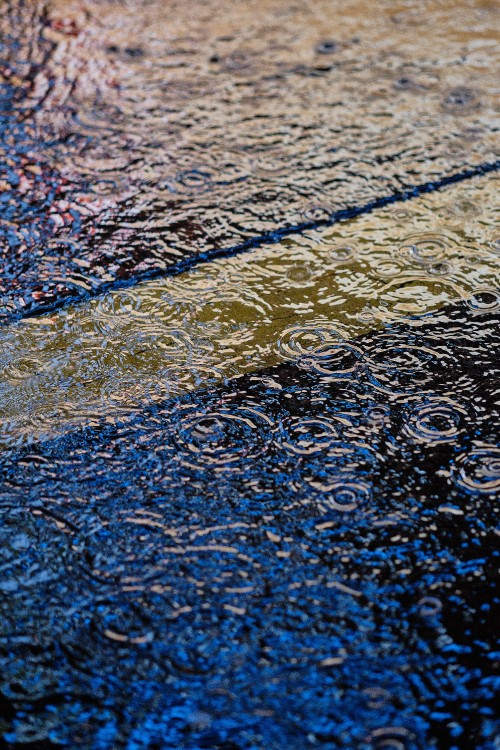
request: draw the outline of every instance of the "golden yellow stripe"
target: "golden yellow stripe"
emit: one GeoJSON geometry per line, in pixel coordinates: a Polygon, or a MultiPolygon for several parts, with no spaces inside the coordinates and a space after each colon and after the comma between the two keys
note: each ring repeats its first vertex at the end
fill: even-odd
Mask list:
{"type": "Polygon", "coordinates": [[[296,357],[339,339],[350,339],[388,323],[434,310],[459,299],[471,299],[470,304],[500,306],[500,232],[494,223],[500,210],[494,206],[498,177],[493,175],[347,221],[320,232],[312,232],[230,259],[207,263],[177,277],[144,283],[130,290],[111,292],[102,297],[38,318],[29,318],[0,330],[1,371],[0,378],[0,445],[6,446],[56,434],[76,425],[93,424],[141,409],[148,402],[168,398],[296,357]]]}

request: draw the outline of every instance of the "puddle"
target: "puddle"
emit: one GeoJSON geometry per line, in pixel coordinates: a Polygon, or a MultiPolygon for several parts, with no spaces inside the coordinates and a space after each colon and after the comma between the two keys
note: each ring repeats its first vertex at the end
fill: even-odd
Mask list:
{"type": "Polygon", "coordinates": [[[14,747],[50,736],[59,744],[129,748],[138,736],[145,747],[221,747],[229,736],[233,747],[329,747],[359,747],[426,748],[453,747],[459,733],[476,747],[488,748],[495,703],[491,654],[495,650],[494,597],[497,501],[500,484],[495,368],[498,361],[498,314],[463,302],[426,316],[396,323],[338,346],[323,346],[305,362],[297,359],[183,397],[145,407],[138,413],[0,454],[3,577],[1,581],[0,658],[6,707],[17,712],[14,747]],[[89,727],[87,737],[79,739],[82,725],[89,727]],[[471,697],[479,694],[481,715],[471,697]]]}
{"type": "Polygon", "coordinates": [[[387,2],[250,0],[246,3],[6,0],[0,20],[0,612],[0,749],[209,750],[493,750],[497,745],[498,587],[500,231],[498,225],[496,7],[490,2],[387,2]]]}
{"type": "Polygon", "coordinates": [[[1,24],[5,31],[0,146],[10,165],[2,181],[3,212],[0,233],[4,272],[1,279],[2,315],[7,318],[100,291],[106,286],[182,268],[182,261],[244,245],[275,232],[326,219],[347,208],[363,208],[382,198],[498,162],[497,114],[496,6],[474,1],[457,7],[455,2],[394,3],[382,0],[368,4],[345,0],[290,3],[280,0],[212,4],[148,2],[68,2],[30,3],[8,0],[1,24]]]}
{"type": "Polygon", "coordinates": [[[436,310],[462,298],[481,309],[495,310],[499,304],[499,255],[495,243],[495,195],[499,179],[489,176],[398,206],[393,206],[321,231],[311,232],[237,257],[208,263],[178,277],[146,282],[43,317],[31,318],[0,329],[0,343],[3,353],[0,443],[4,446],[55,434],[76,425],[94,424],[104,417],[109,421],[148,404],[285,361],[325,352],[376,328],[436,310]]]}

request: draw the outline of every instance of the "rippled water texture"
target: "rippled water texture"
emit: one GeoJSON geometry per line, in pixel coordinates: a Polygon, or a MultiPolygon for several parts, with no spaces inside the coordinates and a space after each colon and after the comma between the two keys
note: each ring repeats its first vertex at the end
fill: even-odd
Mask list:
{"type": "Polygon", "coordinates": [[[233,249],[294,227],[326,220],[340,210],[359,207],[471,170],[488,168],[498,162],[498,45],[498,5],[493,2],[385,2],[254,0],[249,2],[65,0],[3,0],[1,19],[0,151],[7,164],[1,183],[3,208],[0,229],[2,315],[7,317],[139,277],[175,271],[195,257],[233,249]]]}
{"type": "Polygon", "coordinates": [[[181,275],[114,292],[50,316],[28,318],[0,329],[3,360],[0,366],[0,445],[11,445],[60,432],[73,424],[94,423],[101,417],[113,418],[143,408],[146,403],[170,397],[263,367],[314,355],[310,365],[327,375],[355,373],[362,362],[356,345],[348,342],[366,331],[464,299],[477,310],[500,310],[500,251],[498,247],[498,177],[486,176],[400,206],[395,205],[321,231],[309,232],[234,258],[207,263],[181,275]]]}
{"type": "Polygon", "coordinates": [[[188,0],[0,0],[0,750],[315,750],[498,750],[500,417],[500,229],[498,225],[498,6],[491,2],[303,0],[188,0]]]}
{"type": "Polygon", "coordinates": [[[494,748],[498,541],[496,532],[500,486],[498,386],[499,312],[464,303],[342,343],[321,345],[302,358],[230,381],[227,385],[153,405],[124,420],[108,420],[26,448],[4,450],[0,455],[3,577],[0,583],[0,661],[6,746],[113,748],[354,748],[367,749],[494,748]]]}

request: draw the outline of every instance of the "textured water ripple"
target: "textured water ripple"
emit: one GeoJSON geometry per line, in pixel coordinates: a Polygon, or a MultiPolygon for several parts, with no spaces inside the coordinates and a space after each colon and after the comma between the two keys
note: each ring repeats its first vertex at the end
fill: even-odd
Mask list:
{"type": "Polygon", "coordinates": [[[499,313],[462,304],[352,339],[343,353],[363,365],[339,378],[296,360],[133,413],[114,423],[106,422],[19,450],[5,450],[1,456],[0,520],[2,561],[0,635],[2,727],[7,748],[63,746],[89,748],[332,748],[427,750],[493,748],[496,740],[495,699],[498,540],[496,534],[500,484],[498,386],[499,313]]]}
{"type": "Polygon", "coordinates": [[[64,747],[94,750],[269,750],[317,748],[363,750],[495,750],[498,743],[498,583],[500,246],[494,176],[468,179],[498,166],[496,7],[481,0],[360,4],[345,0],[213,2],[5,0],[0,15],[0,321],[25,318],[0,330],[0,747],[12,750],[64,747]],[[51,315],[24,317],[72,298],[82,303],[51,315]],[[189,269],[187,274],[134,286],[138,280],[189,269]],[[467,179],[463,184],[438,193],[437,186],[467,179]],[[419,192],[420,200],[385,206],[419,192]],[[378,214],[343,219],[378,206],[378,214]]]}
{"type": "Polygon", "coordinates": [[[412,2],[399,9],[387,0],[366,4],[351,2],[261,0],[244,3],[101,2],[5,0],[2,8],[1,31],[0,151],[4,165],[0,185],[3,210],[0,231],[2,316],[7,318],[98,292],[107,286],[183,268],[183,263],[206,253],[223,252],[283,230],[327,218],[347,208],[368,206],[379,199],[499,162],[496,138],[498,58],[495,44],[496,6],[479,2],[412,2]]]}
{"type": "Polygon", "coordinates": [[[179,277],[147,282],[131,289],[115,291],[55,314],[32,318],[0,329],[1,356],[0,444],[6,446],[67,430],[73,425],[95,423],[104,416],[112,420],[135,407],[139,411],[144,405],[284,361],[300,360],[301,367],[332,378],[356,378],[369,371],[374,385],[394,391],[396,377],[402,383],[411,379],[412,348],[387,361],[382,355],[364,356],[351,338],[395,320],[404,320],[461,299],[476,313],[498,310],[500,281],[497,243],[497,177],[492,175],[418,199],[403,207],[395,205],[321,231],[309,232],[239,257],[207,263],[179,277]]]}

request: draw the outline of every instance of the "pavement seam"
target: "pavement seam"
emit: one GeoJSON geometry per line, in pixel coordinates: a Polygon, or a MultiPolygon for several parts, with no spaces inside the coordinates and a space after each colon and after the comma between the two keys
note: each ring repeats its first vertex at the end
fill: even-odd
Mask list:
{"type": "Polygon", "coordinates": [[[67,296],[36,308],[30,308],[0,317],[0,325],[6,325],[17,320],[28,317],[37,317],[56,310],[71,304],[78,304],[103,295],[109,292],[136,286],[143,282],[182,274],[201,264],[225,258],[230,258],[269,244],[274,244],[287,237],[331,226],[341,221],[355,218],[395,203],[404,202],[455,184],[500,170],[500,160],[479,165],[448,176],[436,181],[428,182],[378,198],[366,204],[338,210],[332,213],[328,219],[304,222],[290,227],[281,227],[251,238],[244,242],[228,248],[218,248],[191,256],[167,267],[155,269],[128,279],[120,279],[101,285],[94,291],[83,294],[67,296]]]}

